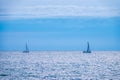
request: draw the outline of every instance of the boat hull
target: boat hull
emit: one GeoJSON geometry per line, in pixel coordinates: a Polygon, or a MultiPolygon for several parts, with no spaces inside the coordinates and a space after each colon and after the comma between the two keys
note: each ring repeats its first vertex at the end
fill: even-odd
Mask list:
{"type": "Polygon", "coordinates": [[[23,53],[29,53],[29,51],[23,51],[23,53]]]}

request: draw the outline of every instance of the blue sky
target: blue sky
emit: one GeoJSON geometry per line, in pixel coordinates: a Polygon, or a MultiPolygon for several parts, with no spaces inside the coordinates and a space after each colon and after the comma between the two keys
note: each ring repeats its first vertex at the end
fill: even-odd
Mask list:
{"type": "Polygon", "coordinates": [[[6,19],[27,18],[39,18],[43,17],[41,18],[48,17],[60,17],[73,16],[71,17],[78,16],[94,16],[99,17],[97,16],[104,17],[109,17],[116,16],[120,16],[120,1],[118,0],[113,0],[115,1],[111,0],[56,0],[58,1],[54,0],[19,0],[21,1],[13,0],[0,0],[0,11],[1,11],[0,15],[0,19],[4,19],[8,18],[6,19]]]}
{"type": "Polygon", "coordinates": [[[89,41],[91,46],[92,50],[120,50],[120,42],[119,44],[120,36],[120,4],[119,6],[120,2],[119,0],[84,0],[54,0],[22,0],[18,1],[14,0],[0,0],[0,50],[23,50],[24,48],[25,43],[27,42],[31,50],[84,50],[86,47],[86,42],[89,41]]]}

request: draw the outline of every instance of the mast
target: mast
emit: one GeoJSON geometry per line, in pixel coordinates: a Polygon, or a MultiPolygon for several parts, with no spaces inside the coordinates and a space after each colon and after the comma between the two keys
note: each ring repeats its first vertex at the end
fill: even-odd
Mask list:
{"type": "Polygon", "coordinates": [[[30,51],[29,50],[26,42],[26,51],[30,51]]]}
{"type": "Polygon", "coordinates": [[[87,42],[87,52],[90,52],[90,49],[89,42],[87,42]]]}

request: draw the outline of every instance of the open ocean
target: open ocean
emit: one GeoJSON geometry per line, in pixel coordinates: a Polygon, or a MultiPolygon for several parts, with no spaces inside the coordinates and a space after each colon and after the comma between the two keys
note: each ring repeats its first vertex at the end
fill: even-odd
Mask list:
{"type": "Polygon", "coordinates": [[[120,51],[95,51],[90,54],[85,54],[80,51],[33,51],[29,53],[24,53],[17,51],[8,51],[2,52],[1,50],[0,55],[0,80],[120,80],[120,51]]]}

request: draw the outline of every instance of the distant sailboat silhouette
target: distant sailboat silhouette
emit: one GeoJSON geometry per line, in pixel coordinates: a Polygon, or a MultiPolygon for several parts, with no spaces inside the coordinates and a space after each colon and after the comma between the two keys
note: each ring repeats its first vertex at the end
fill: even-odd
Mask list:
{"type": "Polygon", "coordinates": [[[82,52],[84,53],[91,53],[89,42],[87,42],[87,50],[85,51],[82,52]]]}
{"type": "Polygon", "coordinates": [[[27,43],[26,42],[25,49],[23,52],[24,53],[29,53],[29,51],[27,43]]]}

